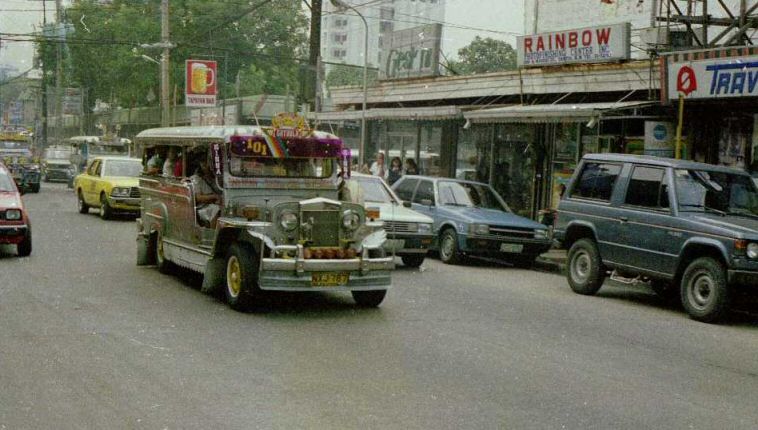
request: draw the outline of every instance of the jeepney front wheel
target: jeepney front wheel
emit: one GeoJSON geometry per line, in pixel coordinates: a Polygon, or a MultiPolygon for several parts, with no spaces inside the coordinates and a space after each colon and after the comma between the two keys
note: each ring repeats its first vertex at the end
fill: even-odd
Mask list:
{"type": "Polygon", "coordinates": [[[154,251],[154,260],[159,272],[166,274],[171,274],[174,268],[173,263],[170,262],[165,256],[164,244],[160,230],[158,230],[152,235],[153,241],[152,248],[154,251]]]}
{"type": "Polygon", "coordinates": [[[378,307],[384,299],[388,290],[376,290],[374,291],[351,291],[354,300],[359,306],[364,307],[378,307]]]}
{"type": "Polygon", "coordinates": [[[231,246],[226,260],[225,293],[228,305],[233,309],[239,311],[249,311],[260,297],[262,292],[258,286],[257,279],[256,256],[253,252],[239,243],[236,243],[231,246]]]}

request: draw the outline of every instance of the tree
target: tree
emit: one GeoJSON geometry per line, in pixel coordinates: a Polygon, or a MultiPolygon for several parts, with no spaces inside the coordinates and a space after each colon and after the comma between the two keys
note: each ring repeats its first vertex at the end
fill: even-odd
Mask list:
{"type": "MultiPolygon", "coordinates": [[[[218,60],[218,86],[221,99],[236,95],[236,82],[238,71],[244,96],[248,90],[273,94],[284,94],[287,88],[297,89],[300,57],[305,51],[307,20],[299,0],[261,0],[233,3],[241,7],[231,7],[228,0],[172,0],[170,4],[170,39],[177,46],[171,50],[170,65],[171,92],[177,87],[181,98],[184,81],[184,65],[187,58],[218,60]]],[[[95,0],[75,0],[65,11],[66,22],[73,26],[74,32],[67,37],[68,55],[64,68],[65,86],[85,87],[90,108],[97,98],[123,107],[155,105],[157,100],[149,100],[148,94],[160,94],[159,66],[144,59],[142,55],[158,58],[161,51],[140,48],[140,44],[150,44],[160,41],[160,0],[114,0],[108,4],[95,0]]],[[[41,37],[38,46],[39,57],[49,64],[48,70],[54,70],[54,41],[41,37]]]]}
{"type": "MultiPolygon", "coordinates": [[[[363,67],[340,65],[329,65],[330,69],[326,77],[325,81],[327,88],[330,88],[340,86],[357,86],[363,84],[363,67]]],[[[376,69],[368,69],[367,80],[369,85],[377,80],[378,72],[376,69]]]]}
{"type": "Polygon", "coordinates": [[[459,61],[449,61],[446,67],[456,74],[475,74],[502,71],[513,70],[517,68],[516,53],[514,48],[508,43],[504,41],[490,38],[482,38],[477,35],[472,42],[458,51],[459,61]]]}

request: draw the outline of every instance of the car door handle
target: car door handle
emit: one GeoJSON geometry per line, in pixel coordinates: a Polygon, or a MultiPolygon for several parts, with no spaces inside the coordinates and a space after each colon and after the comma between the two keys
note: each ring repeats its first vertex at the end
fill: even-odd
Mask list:
{"type": "Polygon", "coordinates": [[[619,221],[622,223],[624,223],[628,222],[628,217],[621,216],[620,218],[619,216],[619,221]]]}

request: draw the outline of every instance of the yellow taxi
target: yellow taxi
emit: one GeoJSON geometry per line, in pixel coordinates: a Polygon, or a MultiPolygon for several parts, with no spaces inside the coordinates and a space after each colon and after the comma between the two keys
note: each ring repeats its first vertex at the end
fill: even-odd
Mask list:
{"type": "Polygon", "coordinates": [[[141,160],[137,158],[110,156],[100,156],[93,159],[83,173],[75,177],[73,185],[77,198],[79,212],[83,214],[88,213],[90,207],[99,208],[100,218],[107,219],[117,212],[138,214],[140,206],[139,176],[143,169],[141,160]]]}

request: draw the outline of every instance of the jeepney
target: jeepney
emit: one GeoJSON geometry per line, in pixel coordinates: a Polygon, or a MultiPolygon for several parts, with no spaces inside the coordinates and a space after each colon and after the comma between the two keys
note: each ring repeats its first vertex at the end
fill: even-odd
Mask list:
{"type": "Polygon", "coordinates": [[[0,132],[0,159],[6,166],[9,170],[18,188],[24,191],[30,191],[34,193],[38,193],[40,189],[40,170],[39,159],[33,153],[32,149],[31,136],[23,133],[13,132],[0,132]]]}
{"type": "Polygon", "coordinates": [[[73,178],[85,171],[92,158],[96,156],[130,156],[132,140],[111,135],[109,136],[77,136],[71,137],[66,140],[66,144],[71,146],[70,167],[70,174],[68,182],[68,187],[73,189],[73,178]]]}
{"type": "Polygon", "coordinates": [[[71,146],[63,145],[54,145],[46,148],[44,152],[41,169],[42,171],[42,180],[45,182],[60,181],[67,182],[70,178],[72,173],[70,160],[72,154],[72,150],[71,146]]]}
{"type": "Polygon", "coordinates": [[[256,126],[213,126],[164,128],[145,130],[136,136],[135,142],[146,163],[158,154],[175,154],[174,163],[180,163],[182,175],[174,177],[143,174],[140,178],[141,214],[137,221],[138,265],[156,264],[161,272],[170,273],[176,265],[204,274],[202,290],[208,292],[223,288],[228,303],[233,309],[244,310],[255,306],[264,291],[325,291],[350,292],[357,305],[371,307],[379,306],[390,286],[394,259],[383,250],[386,235],[377,214],[370,214],[362,205],[339,200],[341,174],[349,175],[349,151],[343,148],[341,140],[334,135],[301,127],[271,128],[256,126]],[[219,193],[218,216],[208,226],[201,220],[198,211],[208,207],[198,203],[200,172],[189,178],[202,162],[208,165],[211,184],[219,193]]]}

